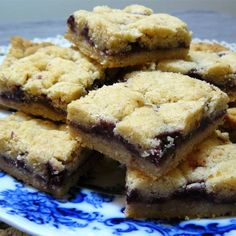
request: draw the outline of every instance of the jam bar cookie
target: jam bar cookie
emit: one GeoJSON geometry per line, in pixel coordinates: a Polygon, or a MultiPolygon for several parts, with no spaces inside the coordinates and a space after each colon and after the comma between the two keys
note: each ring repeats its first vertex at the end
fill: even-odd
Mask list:
{"type": "Polygon", "coordinates": [[[138,5],[131,5],[122,10],[110,8],[106,6],[95,7],[92,12],[83,10],[77,11],[69,17],[67,22],[68,26],[68,30],[65,37],[73,43],[81,52],[97,61],[105,67],[121,67],[140,64],[155,61],[159,61],[160,59],[181,58],[185,57],[188,51],[191,39],[191,33],[189,32],[185,23],[176,17],[165,14],[154,14],[151,9],[138,5]]]}
{"type": "Polygon", "coordinates": [[[12,47],[3,64],[0,70],[0,104],[23,111],[28,113],[57,121],[61,120],[65,120],[67,112],[66,113],[67,104],[73,100],[85,95],[91,89],[104,82],[104,71],[97,65],[93,63],[84,56],[70,48],[65,48],[45,43],[36,44],[18,37],[17,37],[12,39],[12,47]]]}
{"type": "Polygon", "coordinates": [[[33,118],[22,113],[17,113],[0,120],[0,169],[6,172],[24,182],[37,188],[42,191],[49,193],[57,197],[63,196],[77,181],[82,173],[83,174],[87,167],[87,157],[90,152],[81,148],[81,141],[78,136],[76,141],[69,133],[65,125],[58,125],[49,121],[45,121],[33,118]]]}
{"type": "Polygon", "coordinates": [[[127,170],[127,197],[126,216],[137,218],[157,218],[161,219],[172,218],[187,218],[210,217],[229,215],[236,216],[236,175],[235,171],[236,159],[236,145],[231,143],[226,134],[217,132],[198,146],[187,158],[184,162],[164,176],[155,180],[137,170],[131,169],[127,170]]]}
{"type": "Polygon", "coordinates": [[[80,133],[85,146],[94,149],[131,167],[139,169],[153,176],[157,177],[162,175],[175,166],[191,151],[193,147],[211,133],[222,119],[227,107],[228,98],[226,94],[221,91],[217,88],[204,82],[176,73],[166,73],[158,71],[140,71],[126,75],[126,82],[103,87],[95,91],[91,91],[87,96],[71,103],[68,106],[68,122],[72,131],[80,133]]]}
{"type": "Polygon", "coordinates": [[[236,101],[236,52],[229,51],[211,52],[216,49],[206,49],[206,47],[204,51],[189,50],[189,56],[184,60],[164,60],[158,63],[157,68],[162,71],[171,72],[175,72],[185,74],[197,79],[204,80],[213,84],[221,89],[229,95],[231,103],[236,101]]]}
{"type": "Polygon", "coordinates": [[[190,46],[190,50],[197,51],[213,52],[217,52],[228,51],[230,50],[226,47],[220,44],[216,43],[208,43],[204,42],[194,43],[192,42],[190,46]]]}
{"type": "Polygon", "coordinates": [[[37,50],[43,47],[51,46],[54,44],[47,42],[36,43],[29,40],[23,39],[23,38],[18,36],[14,36],[11,40],[11,46],[7,55],[5,59],[1,65],[0,66],[5,67],[6,67],[10,66],[13,62],[17,60],[35,53],[37,50]]]}

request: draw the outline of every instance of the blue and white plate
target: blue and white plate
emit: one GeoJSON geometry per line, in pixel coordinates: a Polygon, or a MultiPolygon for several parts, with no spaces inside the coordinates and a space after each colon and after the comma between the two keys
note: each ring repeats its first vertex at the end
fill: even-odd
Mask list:
{"type": "Polygon", "coordinates": [[[209,219],[200,220],[178,221],[161,221],[141,220],[125,219],[124,214],[124,197],[112,195],[104,194],[94,191],[86,189],[74,188],[70,193],[66,199],[61,200],[57,200],[50,196],[27,186],[16,180],[4,173],[0,171],[0,220],[5,222],[23,231],[33,235],[45,235],[68,236],[73,235],[98,236],[119,235],[126,236],[175,235],[236,235],[236,219],[230,218],[213,220],[209,219]]]}
{"type": "MultiPolygon", "coordinates": [[[[193,220],[183,221],[163,221],[141,220],[125,219],[124,214],[125,200],[123,196],[103,194],[96,191],[75,187],[65,199],[57,200],[50,196],[25,185],[4,173],[0,171],[0,220],[19,229],[32,235],[59,236],[61,235],[66,236],[78,235],[85,236],[104,236],[117,235],[126,236],[177,235],[236,235],[236,218],[212,219],[193,220]]],[[[65,46],[68,44],[60,35],[58,37],[45,40],[65,46]]],[[[0,46],[0,64],[7,50],[8,46],[0,46]]],[[[236,50],[236,45],[228,45],[232,50],[236,50]]],[[[0,111],[0,118],[8,114],[0,111]]]]}

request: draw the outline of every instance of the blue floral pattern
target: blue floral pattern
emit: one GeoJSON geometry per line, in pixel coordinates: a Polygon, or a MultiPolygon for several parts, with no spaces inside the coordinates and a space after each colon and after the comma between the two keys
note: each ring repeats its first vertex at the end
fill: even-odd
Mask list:
{"type": "Polygon", "coordinates": [[[94,206],[94,208],[101,208],[103,203],[108,203],[113,201],[114,200],[114,196],[100,193],[92,191],[86,194],[85,194],[78,188],[73,188],[70,194],[71,194],[70,202],[77,203],[85,202],[94,206]]]}
{"type": "MultiPolygon", "coordinates": [[[[93,212],[89,214],[86,212],[72,208],[67,208],[59,206],[59,203],[52,197],[43,193],[35,191],[27,191],[22,185],[18,185],[16,189],[12,190],[7,190],[0,193],[0,206],[9,209],[8,214],[19,215],[25,218],[38,224],[46,224],[50,223],[58,229],[60,225],[74,227],[85,227],[92,221],[96,220],[99,215],[99,212],[93,212]],[[73,220],[77,218],[77,221],[73,220]],[[14,206],[14,208],[11,207],[14,206]]],[[[77,194],[80,195],[80,193],[77,194]]]]}
{"type": "Polygon", "coordinates": [[[106,194],[103,194],[95,192],[91,192],[90,194],[85,197],[85,201],[90,204],[91,204],[96,208],[101,208],[103,203],[108,203],[113,201],[114,197],[115,196],[110,196],[106,194]]]}
{"type": "Polygon", "coordinates": [[[2,181],[6,180],[13,184],[14,188],[9,188],[0,189],[0,209],[4,209],[9,216],[19,216],[36,225],[43,225],[54,228],[56,230],[66,226],[70,230],[88,229],[93,231],[106,230],[111,233],[106,235],[126,235],[130,233],[142,232],[140,235],[189,235],[216,234],[220,235],[236,229],[236,219],[231,218],[222,220],[176,221],[163,221],[143,220],[125,219],[123,213],[123,206],[117,208],[117,212],[112,213],[112,217],[106,213],[107,203],[109,208],[117,204],[118,197],[78,188],[74,188],[70,193],[69,197],[63,201],[59,201],[48,195],[24,186],[23,184],[0,172],[0,186],[2,181]]]}

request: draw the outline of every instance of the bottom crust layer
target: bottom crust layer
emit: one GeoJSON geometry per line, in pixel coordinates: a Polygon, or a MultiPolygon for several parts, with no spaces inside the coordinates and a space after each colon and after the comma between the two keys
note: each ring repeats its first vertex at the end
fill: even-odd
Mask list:
{"type": "Polygon", "coordinates": [[[210,135],[214,131],[221,121],[221,117],[212,124],[197,134],[188,141],[187,141],[176,150],[175,155],[170,156],[158,166],[155,165],[144,159],[137,156],[126,149],[124,145],[120,143],[115,140],[109,139],[109,140],[101,136],[89,133],[84,132],[76,127],[71,126],[70,128],[71,134],[77,136],[79,134],[83,141],[83,145],[89,148],[89,149],[93,149],[122,163],[132,168],[140,170],[156,179],[161,176],[177,166],[183,159],[188,154],[192,151],[193,147],[198,144],[210,135]]]}
{"type": "Polygon", "coordinates": [[[78,49],[86,55],[89,56],[107,68],[123,67],[137,65],[142,65],[149,62],[157,62],[164,59],[182,59],[186,57],[188,53],[188,49],[186,48],[163,49],[149,50],[142,50],[134,52],[126,53],[122,53],[115,55],[108,55],[91,46],[86,40],[80,39],[73,34],[67,33],[66,38],[73,42],[77,46],[73,48],[77,50],[78,49]]]}
{"type": "Polygon", "coordinates": [[[35,116],[39,116],[45,118],[56,121],[65,121],[66,119],[66,112],[63,114],[57,111],[51,107],[47,107],[45,104],[35,103],[30,103],[18,102],[2,98],[0,94],[0,105],[5,106],[3,107],[8,107],[25,112],[25,113],[30,114],[35,116]]]}
{"type": "Polygon", "coordinates": [[[35,172],[27,170],[27,168],[18,168],[13,164],[11,163],[15,162],[10,160],[6,162],[6,158],[0,157],[0,169],[6,172],[10,175],[24,182],[25,183],[34,187],[41,191],[52,194],[55,198],[60,198],[68,192],[71,187],[75,185],[78,181],[80,176],[85,173],[90,165],[89,160],[85,160],[77,169],[73,170],[73,172],[69,173],[69,172],[66,174],[61,182],[53,184],[54,183],[47,184],[42,178],[38,172],[36,170],[35,172]]]}
{"type": "Polygon", "coordinates": [[[131,203],[127,204],[125,211],[126,217],[137,218],[152,218],[161,219],[182,218],[180,219],[197,218],[210,217],[212,218],[222,216],[236,216],[236,205],[228,203],[215,203],[202,200],[203,201],[197,200],[188,200],[182,199],[184,200],[171,200],[157,204],[135,203],[131,203]]]}

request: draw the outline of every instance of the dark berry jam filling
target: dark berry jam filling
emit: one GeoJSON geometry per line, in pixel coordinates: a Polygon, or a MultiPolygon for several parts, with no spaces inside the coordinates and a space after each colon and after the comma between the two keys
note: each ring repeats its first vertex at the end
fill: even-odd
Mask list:
{"type": "Polygon", "coordinates": [[[43,105],[58,113],[65,115],[67,114],[65,110],[58,108],[54,107],[51,100],[46,95],[34,96],[28,94],[22,90],[20,86],[15,86],[14,88],[8,91],[2,91],[0,94],[0,100],[11,101],[18,103],[30,104],[34,104],[34,103],[43,105]]]}
{"type": "MultiPolygon", "coordinates": [[[[121,56],[137,52],[147,51],[160,50],[180,49],[181,48],[186,49],[190,47],[184,43],[186,42],[180,40],[177,47],[176,48],[162,47],[157,46],[155,49],[150,49],[141,43],[137,41],[128,43],[125,48],[121,51],[117,52],[113,51],[110,49],[101,49],[101,50],[104,55],[111,56],[121,56]]],[[[80,35],[90,46],[95,47],[96,44],[95,43],[91,37],[89,35],[89,27],[86,25],[79,33],[80,35]]],[[[75,32],[76,30],[74,25],[74,21],[70,20],[73,22],[69,24],[69,26],[72,32],[75,32]]]]}
{"type": "Polygon", "coordinates": [[[125,146],[127,150],[139,157],[144,158],[158,167],[167,157],[170,158],[175,155],[176,149],[184,144],[193,137],[199,133],[205,130],[208,126],[212,124],[219,119],[225,114],[225,111],[218,111],[210,117],[202,119],[197,129],[193,130],[192,132],[187,135],[183,135],[181,132],[177,130],[173,132],[168,132],[162,133],[155,137],[158,144],[156,147],[151,150],[143,150],[138,146],[130,143],[120,135],[116,135],[113,131],[116,125],[115,123],[109,122],[102,120],[97,124],[90,127],[85,127],[72,121],[68,123],[74,127],[80,129],[84,132],[94,134],[102,137],[107,140],[113,140],[125,146]],[[146,152],[145,157],[141,157],[143,152],[146,152]]]}
{"type": "Polygon", "coordinates": [[[37,174],[33,168],[34,167],[29,166],[24,160],[19,157],[22,156],[22,157],[27,155],[27,153],[23,153],[21,154],[20,154],[18,159],[13,159],[4,155],[0,155],[1,160],[5,162],[8,166],[14,167],[20,170],[22,170],[22,172],[30,174],[34,179],[34,176],[38,180],[42,182],[47,185],[49,189],[53,189],[55,185],[56,186],[58,187],[62,186],[65,180],[68,176],[68,172],[65,168],[64,170],[59,172],[54,170],[52,165],[49,162],[44,165],[44,170],[41,174],[37,174]]]}
{"type": "Polygon", "coordinates": [[[71,31],[75,33],[76,31],[76,26],[75,19],[73,15],[72,15],[68,18],[67,23],[67,24],[71,31]]]}
{"type": "Polygon", "coordinates": [[[185,74],[191,77],[194,78],[201,80],[204,80],[201,73],[195,68],[194,68],[190,70],[189,70],[187,74],[185,74]]]}
{"type": "Polygon", "coordinates": [[[200,200],[216,203],[235,203],[236,199],[236,197],[228,197],[228,199],[226,195],[224,199],[223,199],[217,196],[217,194],[210,192],[208,192],[204,181],[200,180],[199,182],[189,183],[181,188],[172,193],[170,196],[161,198],[162,197],[158,198],[154,196],[149,198],[146,197],[137,189],[128,190],[126,196],[127,203],[139,203],[156,204],[160,204],[165,202],[169,202],[171,200],[189,200],[202,201],[200,200]]]}
{"type": "MultiPolygon", "coordinates": [[[[214,85],[222,90],[227,92],[228,91],[236,90],[236,84],[235,79],[231,79],[229,75],[229,77],[228,79],[223,82],[225,83],[217,83],[217,81],[209,80],[209,79],[204,77],[196,68],[190,70],[185,74],[193,78],[195,78],[204,81],[208,82],[214,85]]],[[[232,77],[233,75],[236,79],[236,74],[232,74],[232,77]]]]}

